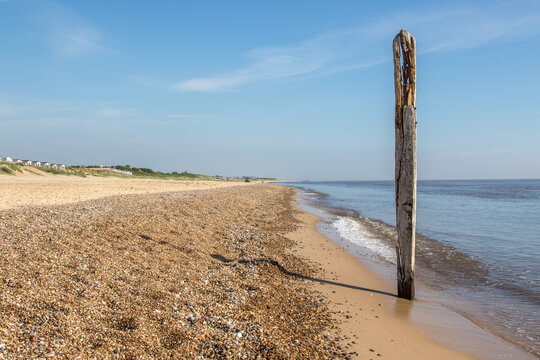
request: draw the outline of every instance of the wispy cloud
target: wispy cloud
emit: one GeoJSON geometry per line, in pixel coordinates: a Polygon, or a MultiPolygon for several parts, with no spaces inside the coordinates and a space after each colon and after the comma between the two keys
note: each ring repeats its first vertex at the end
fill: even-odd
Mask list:
{"type": "Polygon", "coordinates": [[[64,6],[52,1],[38,2],[35,8],[34,21],[44,39],[52,48],[59,57],[66,59],[90,54],[101,53],[115,53],[115,51],[103,43],[103,37],[101,31],[96,27],[64,6]]]}
{"type": "Polygon", "coordinates": [[[101,117],[126,117],[135,116],[139,115],[139,111],[135,109],[121,108],[117,108],[106,107],[91,111],[91,114],[100,116],[101,117]]]}
{"type": "Polygon", "coordinates": [[[178,119],[205,119],[211,117],[207,115],[185,114],[170,114],[166,116],[169,118],[178,119]]]}
{"type": "Polygon", "coordinates": [[[246,67],[227,74],[204,78],[197,78],[184,81],[174,85],[172,89],[180,91],[223,91],[243,84],[258,81],[283,78],[305,74],[318,70],[335,56],[333,51],[330,51],[331,44],[327,41],[330,37],[324,37],[307,41],[296,46],[284,47],[273,47],[261,48],[250,51],[246,56],[252,63],[246,67]]]}
{"type": "Polygon", "coordinates": [[[540,10],[531,12],[523,11],[516,12],[515,8],[510,8],[506,6],[497,6],[485,9],[473,9],[463,8],[457,9],[448,14],[443,14],[437,17],[429,18],[415,24],[415,28],[419,32],[420,38],[425,44],[419,53],[465,49],[495,44],[502,44],[519,40],[524,37],[540,33],[540,10]]]}
{"type": "Polygon", "coordinates": [[[161,121],[165,123],[189,125],[196,124],[200,124],[213,117],[208,115],[190,114],[170,114],[165,117],[167,118],[161,121]]]}
{"type": "Polygon", "coordinates": [[[371,66],[392,60],[388,42],[400,28],[405,27],[417,38],[419,54],[430,52],[455,50],[511,41],[540,32],[540,15],[537,5],[533,2],[520,2],[520,6],[512,2],[489,7],[479,8],[463,7],[416,11],[385,16],[383,20],[355,28],[331,32],[297,44],[283,47],[269,47],[253,49],[246,54],[247,64],[243,67],[224,74],[188,79],[172,85],[172,90],[186,92],[212,92],[227,91],[249,83],[307,75],[319,76],[371,66]]]}
{"type": "Polygon", "coordinates": [[[50,41],[58,53],[63,56],[69,57],[98,52],[112,52],[112,50],[100,43],[100,35],[98,31],[92,28],[85,26],[67,26],[65,27],[56,27],[51,33],[50,41]]]}

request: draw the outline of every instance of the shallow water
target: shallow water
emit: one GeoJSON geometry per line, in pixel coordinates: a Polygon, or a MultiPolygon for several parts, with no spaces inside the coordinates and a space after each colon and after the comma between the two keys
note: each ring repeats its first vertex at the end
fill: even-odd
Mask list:
{"type": "MultiPolygon", "coordinates": [[[[416,262],[418,279],[422,288],[419,294],[430,297],[461,313],[492,332],[518,344],[538,356],[540,349],[540,180],[476,180],[472,181],[419,181],[418,185],[416,262]]],[[[370,254],[389,264],[395,263],[395,227],[394,183],[390,181],[362,182],[311,182],[286,184],[298,188],[303,196],[330,210],[335,215],[331,225],[340,236],[363,248],[370,254]]]]}

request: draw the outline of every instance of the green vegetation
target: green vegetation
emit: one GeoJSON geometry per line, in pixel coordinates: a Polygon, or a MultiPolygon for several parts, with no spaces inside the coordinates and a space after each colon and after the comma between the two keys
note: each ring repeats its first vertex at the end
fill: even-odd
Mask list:
{"type": "Polygon", "coordinates": [[[174,171],[169,173],[157,171],[149,168],[139,168],[128,165],[118,165],[110,167],[106,167],[95,165],[77,165],[66,167],[65,170],[50,168],[30,166],[24,166],[17,164],[4,162],[0,162],[0,174],[14,175],[15,172],[27,171],[36,175],[44,176],[38,172],[30,169],[33,168],[40,171],[58,175],[62,175],[86,177],[86,176],[103,177],[136,178],[158,179],[171,180],[204,180],[227,181],[243,181],[247,182],[259,180],[276,180],[272,178],[261,178],[252,176],[230,177],[226,177],[218,175],[213,176],[191,173],[187,171],[180,172],[174,171]]]}
{"type": "Polygon", "coordinates": [[[10,175],[14,175],[13,169],[12,171],[9,167],[4,166],[0,166],[0,174],[10,175]]]}
{"type": "Polygon", "coordinates": [[[62,170],[53,168],[49,168],[41,167],[40,170],[46,172],[51,173],[57,175],[68,175],[75,176],[86,177],[86,173],[82,171],[78,170],[62,170]]]}
{"type": "Polygon", "coordinates": [[[180,180],[193,179],[203,179],[207,180],[211,179],[215,179],[214,177],[203,175],[190,173],[186,171],[179,173],[175,171],[171,173],[166,173],[153,170],[149,168],[142,168],[132,167],[129,165],[118,165],[113,168],[123,171],[128,171],[132,173],[132,176],[139,177],[151,178],[166,179],[176,179],[180,180]]]}
{"type": "Polygon", "coordinates": [[[82,171],[88,176],[101,177],[113,177],[126,178],[130,178],[130,176],[110,171],[110,169],[108,168],[100,169],[90,168],[86,168],[82,171]]]}
{"type": "Polygon", "coordinates": [[[13,171],[22,172],[21,166],[17,164],[5,162],[1,162],[0,165],[4,165],[3,166],[8,168],[13,171]]]}

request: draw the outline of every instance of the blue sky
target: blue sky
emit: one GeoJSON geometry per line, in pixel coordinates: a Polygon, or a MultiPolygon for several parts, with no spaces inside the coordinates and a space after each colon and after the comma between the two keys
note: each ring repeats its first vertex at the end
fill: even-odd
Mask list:
{"type": "Polygon", "coordinates": [[[540,178],[540,69],[540,1],[397,2],[330,1],[113,1],[46,1],[0,0],[0,155],[73,164],[127,164],[167,171],[184,170],[206,174],[271,176],[290,179],[334,180],[357,179],[393,179],[394,164],[394,104],[391,41],[400,28],[407,28],[417,40],[417,65],[418,167],[420,179],[540,178]]]}

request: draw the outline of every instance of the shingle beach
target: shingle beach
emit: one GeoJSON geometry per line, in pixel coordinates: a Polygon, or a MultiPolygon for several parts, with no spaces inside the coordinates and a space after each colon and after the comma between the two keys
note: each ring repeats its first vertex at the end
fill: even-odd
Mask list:
{"type": "Polygon", "coordinates": [[[320,295],[307,287],[303,280],[289,274],[311,275],[316,270],[290,253],[291,241],[285,235],[296,227],[291,200],[292,190],[284,187],[261,185],[208,190],[141,195],[123,195],[65,205],[23,207],[0,211],[0,274],[0,357],[11,358],[328,358],[345,356],[328,333],[332,326],[329,310],[320,295]]]}

